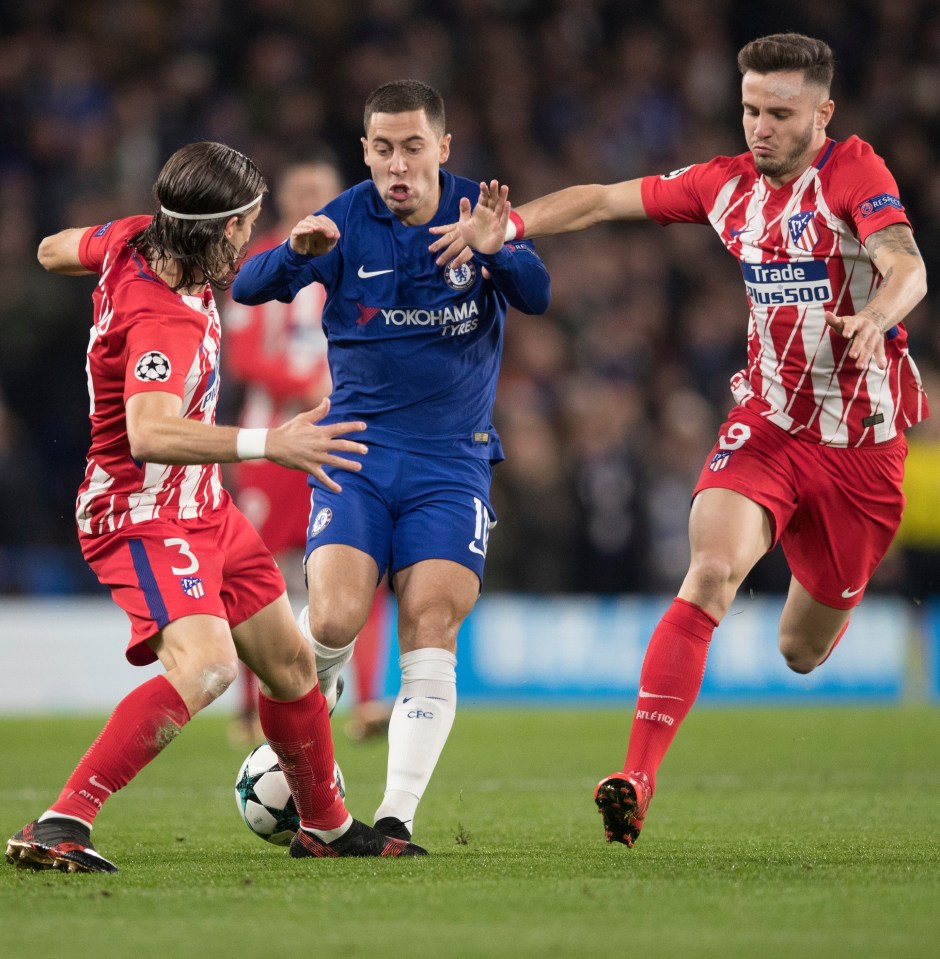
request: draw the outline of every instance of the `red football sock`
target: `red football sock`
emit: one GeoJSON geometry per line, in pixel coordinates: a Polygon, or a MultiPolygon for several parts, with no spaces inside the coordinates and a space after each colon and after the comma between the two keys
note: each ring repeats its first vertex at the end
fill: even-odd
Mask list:
{"type": "Polygon", "coordinates": [[[292,793],[303,827],[325,830],[336,829],[346,821],[348,813],[334,781],[334,749],[326,701],[317,685],[306,696],[290,701],[273,700],[259,693],[259,717],[266,739],[276,754],[292,793]]]}
{"type": "Polygon", "coordinates": [[[51,811],[92,823],[107,798],[125,785],[179,734],[180,730],[190,719],[189,710],[177,691],[165,676],[158,675],[135,689],[118,704],[102,731],[72,773],[51,811]]]}
{"type": "Polygon", "coordinates": [[[637,708],[632,724],[624,772],[645,771],[654,790],[656,772],[673,740],[680,724],[691,708],[701,687],[710,641],[718,622],[698,606],[676,597],[653,632],[640,674],[640,688],[637,708]]]}

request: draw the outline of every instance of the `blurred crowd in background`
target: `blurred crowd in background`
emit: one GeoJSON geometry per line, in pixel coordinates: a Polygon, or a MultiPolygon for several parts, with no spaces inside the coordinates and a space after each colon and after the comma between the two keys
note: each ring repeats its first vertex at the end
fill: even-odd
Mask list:
{"type": "MultiPolygon", "coordinates": [[[[332,155],[347,186],[365,178],[360,141],[364,98],[390,78],[415,77],[434,84],[445,96],[453,173],[506,182],[515,205],[576,182],[612,182],[743,151],[737,49],[755,36],[791,29],[819,36],[832,44],[838,61],[830,135],[840,140],[854,133],[871,142],[895,174],[932,282],[927,299],[908,320],[912,348],[937,412],[910,434],[909,511],[897,548],[879,570],[872,588],[918,597],[940,590],[940,188],[940,6],[933,0],[506,0],[135,0],[0,0],[0,594],[97,590],[77,548],[72,509],[88,442],[84,356],[91,316],[92,279],[46,276],[35,260],[36,243],[47,233],[151,210],[150,185],[166,157],[189,140],[218,139],[252,156],[273,183],[286,162],[332,155]]],[[[688,564],[686,529],[690,491],[731,400],[727,381],[745,362],[747,311],[740,270],[709,228],[638,223],[536,241],[553,277],[553,303],[546,317],[510,315],[495,419],[508,459],[497,468],[492,499],[500,520],[490,539],[486,589],[535,592],[673,592],[688,564]]],[[[777,550],[758,565],[746,588],[784,592],[789,576],[777,550]]],[[[221,422],[237,419],[239,389],[225,374],[221,422]]]]}

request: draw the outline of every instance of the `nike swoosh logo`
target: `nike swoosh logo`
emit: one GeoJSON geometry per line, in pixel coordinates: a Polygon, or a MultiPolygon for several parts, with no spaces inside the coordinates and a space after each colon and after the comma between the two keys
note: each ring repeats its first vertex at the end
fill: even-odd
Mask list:
{"type": "Polygon", "coordinates": [[[475,543],[476,542],[471,541],[468,545],[469,550],[478,554],[485,557],[486,555],[485,551],[479,548],[475,543]]]}
{"type": "Polygon", "coordinates": [[[394,272],[394,269],[385,269],[373,271],[367,271],[363,265],[361,265],[358,270],[358,277],[364,279],[370,278],[385,274],[394,272]]]}
{"type": "Polygon", "coordinates": [[[849,598],[853,597],[862,591],[865,587],[864,586],[854,590],[844,589],[841,594],[843,598],[849,598]]]}
{"type": "Polygon", "coordinates": [[[663,694],[658,694],[646,691],[641,685],[639,692],[639,698],[662,698],[680,701],[684,701],[682,697],[663,694]]]}
{"type": "Polygon", "coordinates": [[[731,239],[734,239],[741,235],[751,231],[747,228],[740,229],[732,228],[730,230],[730,235],[731,239]]]}
{"type": "Polygon", "coordinates": [[[404,697],[401,703],[406,704],[416,698],[422,698],[438,700],[447,702],[448,701],[445,697],[427,696],[422,697],[404,697]]]}
{"type": "Polygon", "coordinates": [[[97,788],[102,790],[110,795],[114,792],[97,780],[95,775],[89,776],[89,783],[97,788]]]}

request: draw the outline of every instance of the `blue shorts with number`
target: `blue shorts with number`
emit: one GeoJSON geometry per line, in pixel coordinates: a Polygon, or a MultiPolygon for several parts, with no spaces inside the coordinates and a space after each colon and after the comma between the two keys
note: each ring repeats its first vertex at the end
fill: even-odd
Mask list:
{"type": "Polygon", "coordinates": [[[312,498],[305,556],[325,544],[346,544],[367,553],[376,561],[380,579],[387,569],[392,577],[398,571],[423,560],[440,559],[452,560],[474,571],[482,582],[489,532],[496,521],[489,499],[492,470],[491,461],[469,457],[446,457],[426,455],[373,445],[362,459],[362,472],[335,471],[332,476],[343,488],[341,493],[333,493],[311,478],[312,498]]]}

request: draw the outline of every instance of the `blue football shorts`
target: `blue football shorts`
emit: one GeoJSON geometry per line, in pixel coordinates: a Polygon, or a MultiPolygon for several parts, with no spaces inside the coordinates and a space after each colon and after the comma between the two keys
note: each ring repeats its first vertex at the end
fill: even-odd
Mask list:
{"type": "Polygon", "coordinates": [[[368,553],[376,562],[380,579],[387,569],[392,577],[397,571],[427,559],[451,560],[473,570],[482,582],[489,532],[497,521],[489,499],[493,465],[486,459],[426,455],[370,444],[361,472],[333,471],[333,477],[343,488],[340,494],[325,488],[311,477],[312,495],[305,558],[315,549],[326,544],[344,544],[368,553]]]}

